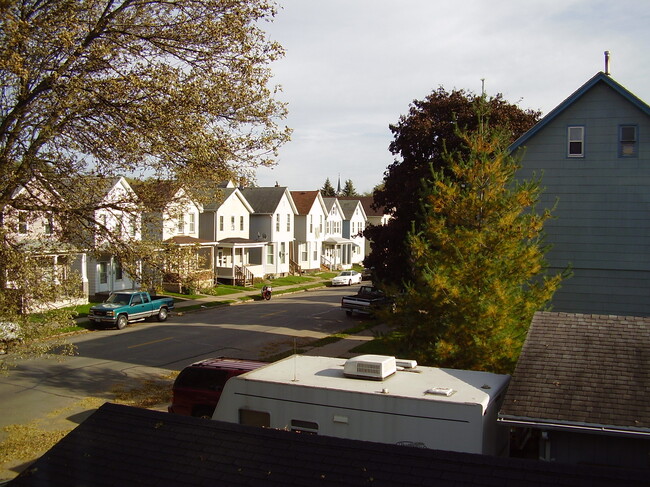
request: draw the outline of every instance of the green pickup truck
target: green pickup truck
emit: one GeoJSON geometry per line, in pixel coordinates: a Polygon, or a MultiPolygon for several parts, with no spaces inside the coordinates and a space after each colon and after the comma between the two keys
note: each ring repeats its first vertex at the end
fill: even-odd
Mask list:
{"type": "Polygon", "coordinates": [[[173,298],[152,296],[147,292],[116,292],[111,294],[104,303],[91,307],[89,313],[88,317],[91,322],[97,324],[108,324],[116,327],[121,330],[127,326],[129,322],[140,321],[152,317],[157,317],[158,321],[165,321],[170,310],[174,309],[174,302],[173,298]]]}

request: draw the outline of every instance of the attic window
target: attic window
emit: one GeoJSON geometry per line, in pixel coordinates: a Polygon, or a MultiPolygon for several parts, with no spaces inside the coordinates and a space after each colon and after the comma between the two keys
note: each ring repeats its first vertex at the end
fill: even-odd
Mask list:
{"type": "Polygon", "coordinates": [[[584,157],[584,126],[568,126],[568,156],[573,158],[577,157],[581,158],[584,157]]]}
{"type": "Polygon", "coordinates": [[[638,150],[637,149],[637,126],[633,125],[623,125],[619,127],[619,157],[637,157],[638,150]]]}

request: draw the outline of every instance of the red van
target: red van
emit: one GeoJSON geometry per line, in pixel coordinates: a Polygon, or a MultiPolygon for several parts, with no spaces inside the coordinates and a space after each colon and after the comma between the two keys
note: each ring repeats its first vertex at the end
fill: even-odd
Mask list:
{"type": "Polygon", "coordinates": [[[194,363],[183,369],[174,382],[172,403],[168,408],[168,412],[176,414],[207,418],[211,418],[224,386],[230,378],[258,368],[268,364],[263,362],[220,357],[207,359],[194,363]]]}

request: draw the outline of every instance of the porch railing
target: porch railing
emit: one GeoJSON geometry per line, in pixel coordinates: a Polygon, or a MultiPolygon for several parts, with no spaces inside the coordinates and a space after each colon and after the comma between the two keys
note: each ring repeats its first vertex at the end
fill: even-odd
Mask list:
{"type": "Polygon", "coordinates": [[[302,270],[300,265],[295,261],[293,259],[289,259],[290,273],[293,275],[300,275],[302,274],[302,270]]]}
{"type": "Polygon", "coordinates": [[[321,267],[323,267],[327,269],[328,270],[332,270],[333,265],[330,259],[329,259],[323,255],[321,255],[321,267]]]}
{"type": "Polygon", "coordinates": [[[247,286],[252,286],[254,277],[253,273],[248,269],[244,266],[235,266],[234,284],[238,286],[249,287],[247,286]]]}

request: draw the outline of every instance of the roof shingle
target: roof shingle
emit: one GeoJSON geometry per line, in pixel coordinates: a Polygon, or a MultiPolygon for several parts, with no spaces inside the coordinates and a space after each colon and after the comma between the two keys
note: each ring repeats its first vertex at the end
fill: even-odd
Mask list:
{"type": "Polygon", "coordinates": [[[366,442],[230,424],[106,403],[8,485],[15,486],[50,486],[91,485],[95,487],[120,485],[231,486],[274,485],[286,487],[323,485],[332,486],[371,485],[375,486],[418,485],[454,486],[523,485],[531,487],[546,485],[636,486],[645,484],[646,476],[634,471],[554,464],[366,442]]]}
{"type": "Polygon", "coordinates": [[[534,317],[501,411],[501,416],[515,418],[612,427],[650,431],[650,317],[615,316],[544,312],[537,312],[534,317]]]}

